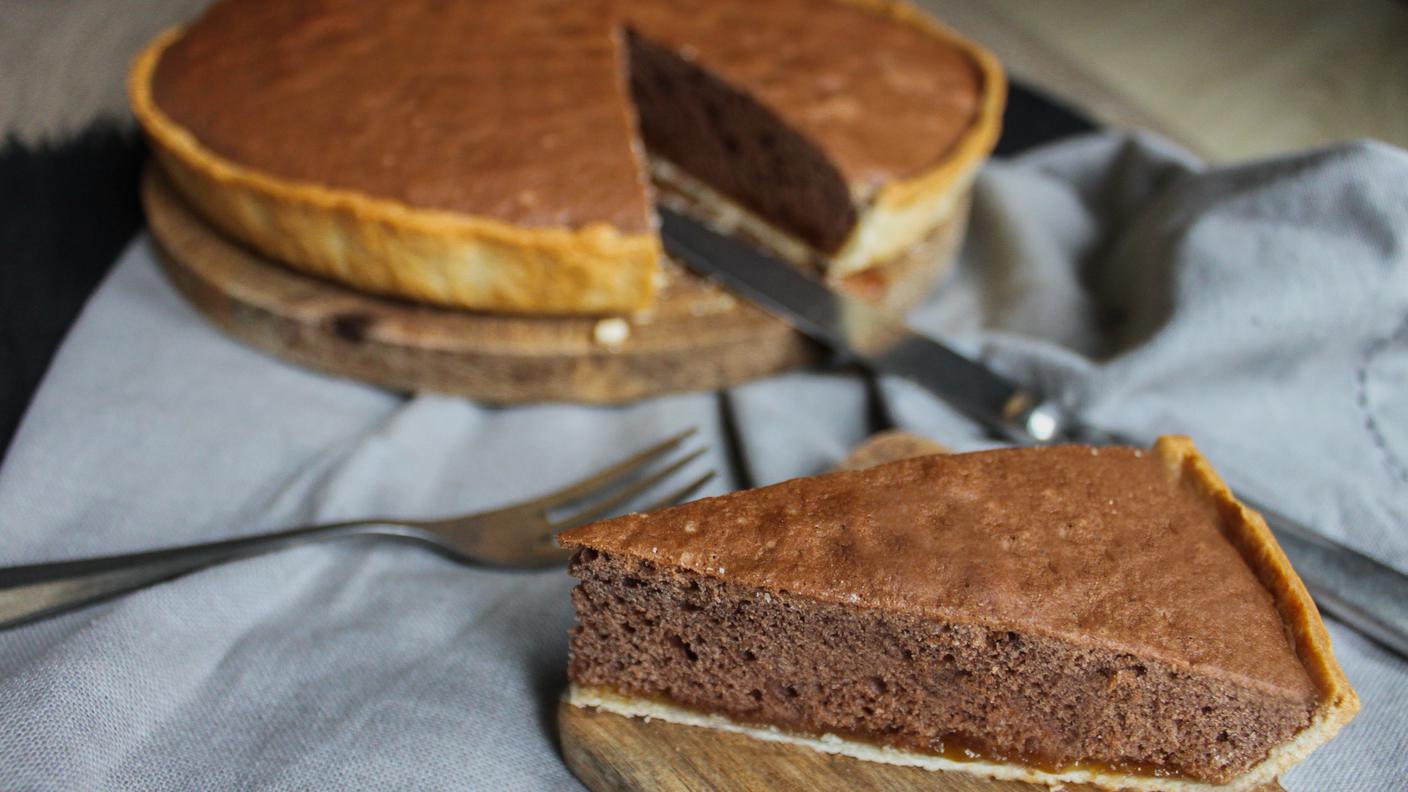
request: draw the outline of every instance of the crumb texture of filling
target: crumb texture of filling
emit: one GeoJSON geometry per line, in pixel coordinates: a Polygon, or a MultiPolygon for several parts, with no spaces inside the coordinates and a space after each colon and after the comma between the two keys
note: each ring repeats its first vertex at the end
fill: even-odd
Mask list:
{"type": "Polygon", "coordinates": [[[793,595],[731,585],[714,578],[584,548],[572,559],[571,572],[582,581],[571,593],[579,623],[572,633],[569,677],[577,684],[610,687],[628,695],[656,698],[752,724],[769,724],[806,734],[834,734],[961,758],[967,753],[1054,770],[1084,764],[1218,782],[1228,780],[1266,757],[1270,749],[1308,725],[1311,713],[1305,702],[1255,691],[1226,680],[1113,651],[967,624],[941,624],[881,611],[818,602],[793,595]]]}
{"type": "Polygon", "coordinates": [[[643,139],[649,149],[822,251],[833,251],[841,247],[858,218],[847,184],[826,155],[750,96],[684,59],[670,49],[629,32],[630,85],[643,139]]]}

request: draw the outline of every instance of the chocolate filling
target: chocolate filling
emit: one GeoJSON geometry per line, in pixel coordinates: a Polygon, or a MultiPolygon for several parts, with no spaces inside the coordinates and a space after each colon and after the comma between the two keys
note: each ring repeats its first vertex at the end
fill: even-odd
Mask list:
{"type": "Polygon", "coordinates": [[[983,757],[1054,770],[1093,765],[1146,775],[1172,775],[1220,783],[1244,771],[1309,723],[1306,703],[1279,697],[1223,678],[1107,649],[969,624],[937,622],[878,610],[821,603],[784,592],[769,592],[585,548],[574,557],[570,571],[582,581],[572,593],[579,623],[572,633],[569,676],[577,684],[609,687],[630,695],[663,699],[700,711],[723,714],[743,723],[767,723],[805,734],[830,733],[958,758],[983,757]]]}
{"type": "Polygon", "coordinates": [[[669,49],[628,30],[631,87],[643,141],[653,151],[783,229],[824,252],[834,252],[845,242],[857,220],[845,179],[819,149],[757,101],[669,49]]]}

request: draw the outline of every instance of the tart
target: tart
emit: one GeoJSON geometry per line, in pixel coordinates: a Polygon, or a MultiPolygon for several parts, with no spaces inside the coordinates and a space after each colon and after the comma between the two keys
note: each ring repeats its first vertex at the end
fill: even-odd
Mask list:
{"type": "Polygon", "coordinates": [[[653,177],[707,218],[740,228],[783,255],[844,279],[900,257],[958,212],[973,172],[994,145],[1006,86],[994,58],[906,5],[881,0],[697,0],[478,0],[474,2],[223,0],[187,28],[165,32],[139,56],[128,78],[132,104],[162,170],[210,223],[259,251],[305,271],[368,291],[445,305],[502,312],[576,314],[627,312],[648,306],[660,280],[661,244],[655,232],[653,177]]]}
{"type": "Polygon", "coordinates": [[[578,621],[571,638],[569,702],[579,706],[747,733],[865,759],[1047,784],[1088,783],[1107,789],[1250,790],[1267,782],[1333,736],[1358,710],[1358,700],[1335,659],[1318,611],[1259,515],[1239,503],[1187,438],[1164,437],[1150,450],[1065,446],[914,458],[869,469],[807,478],[589,525],[560,534],[562,544],[577,548],[570,569],[581,580],[572,595],[578,621]]]}

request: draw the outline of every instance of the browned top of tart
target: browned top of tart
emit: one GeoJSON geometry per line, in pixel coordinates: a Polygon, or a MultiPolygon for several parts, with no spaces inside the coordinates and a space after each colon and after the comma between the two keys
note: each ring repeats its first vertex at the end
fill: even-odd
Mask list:
{"type": "Polygon", "coordinates": [[[1156,454],[1133,449],[1065,446],[915,458],[861,471],[835,473],[697,501],[647,515],[629,515],[564,533],[561,542],[680,567],[735,583],[832,602],[1042,634],[1147,655],[1225,675],[1281,695],[1313,700],[1317,690],[1300,660],[1275,600],[1228,536],[1228,513],[1180,469],[1156,454]]]}
{"type": "Polygon", "coordinates": [[[628,24],[644,36],[685,55],[730,84],[743,89],[823,150],[853,189],[864,191],[891,179],[914,177],[942,161],[975,122],[984,87],[982,72],[968,50],[942,40],[916,24],[900,22],[880,4],[830,0],[620,0],[628,24]]]}
{"type": "Polygon", "coordinates": [[[268,174],[395,200],[414,207],[457,211],[528,226],[580,227],[602,221],[630,233],[650,230],[649,199],[625,74],[622,24],[671,47],[755,98],[821,149],[854,188],[863,191],[888,179],[910,177],[943,160],[974,121],[983,85],[968,51],[890,13],[887,5],[817,0],[678,2],[671,0],[478,0],[474,2],[322,0],[228,0],[215,5],[163,53],[151,83],[156,106],[218,156],[268,174]]]}
{"type": "Polygon", "coordinates": [[[598,220],[629,232],[649,231],[650,217],[643,176],[632,142],[634,121],[620,69],[619,35],[606,0],[476,0],[470,2],[327,0],[229,0],[216,4],[162,54],[151,85],[157,106],[219,156],[272,175],[389,198],[416,207],[458,211],[528,225],[579,227],[598,220]]]}

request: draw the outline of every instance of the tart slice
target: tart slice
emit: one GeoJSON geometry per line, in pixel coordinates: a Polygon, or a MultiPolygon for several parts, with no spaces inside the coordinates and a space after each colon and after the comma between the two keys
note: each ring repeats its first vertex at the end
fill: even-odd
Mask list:
{"type": "Polygon", "coordinates": [[[1260,516],[1239,503],[1188,439],[1166,436],[1150,450],[1066,446],[915,458],[864,470],[801,479],[574,529],[559,536],[564,545],[578,548],[570,569],[581,581],[572,594],[579,624],[572,632],[569,699],[578,706],[744,732],[864,759],[1050,784],[1089,783],[1108,789],[1247,790],[1264,784],[1334,735],[1359,709],[1314,605],[1260,516]]]}

